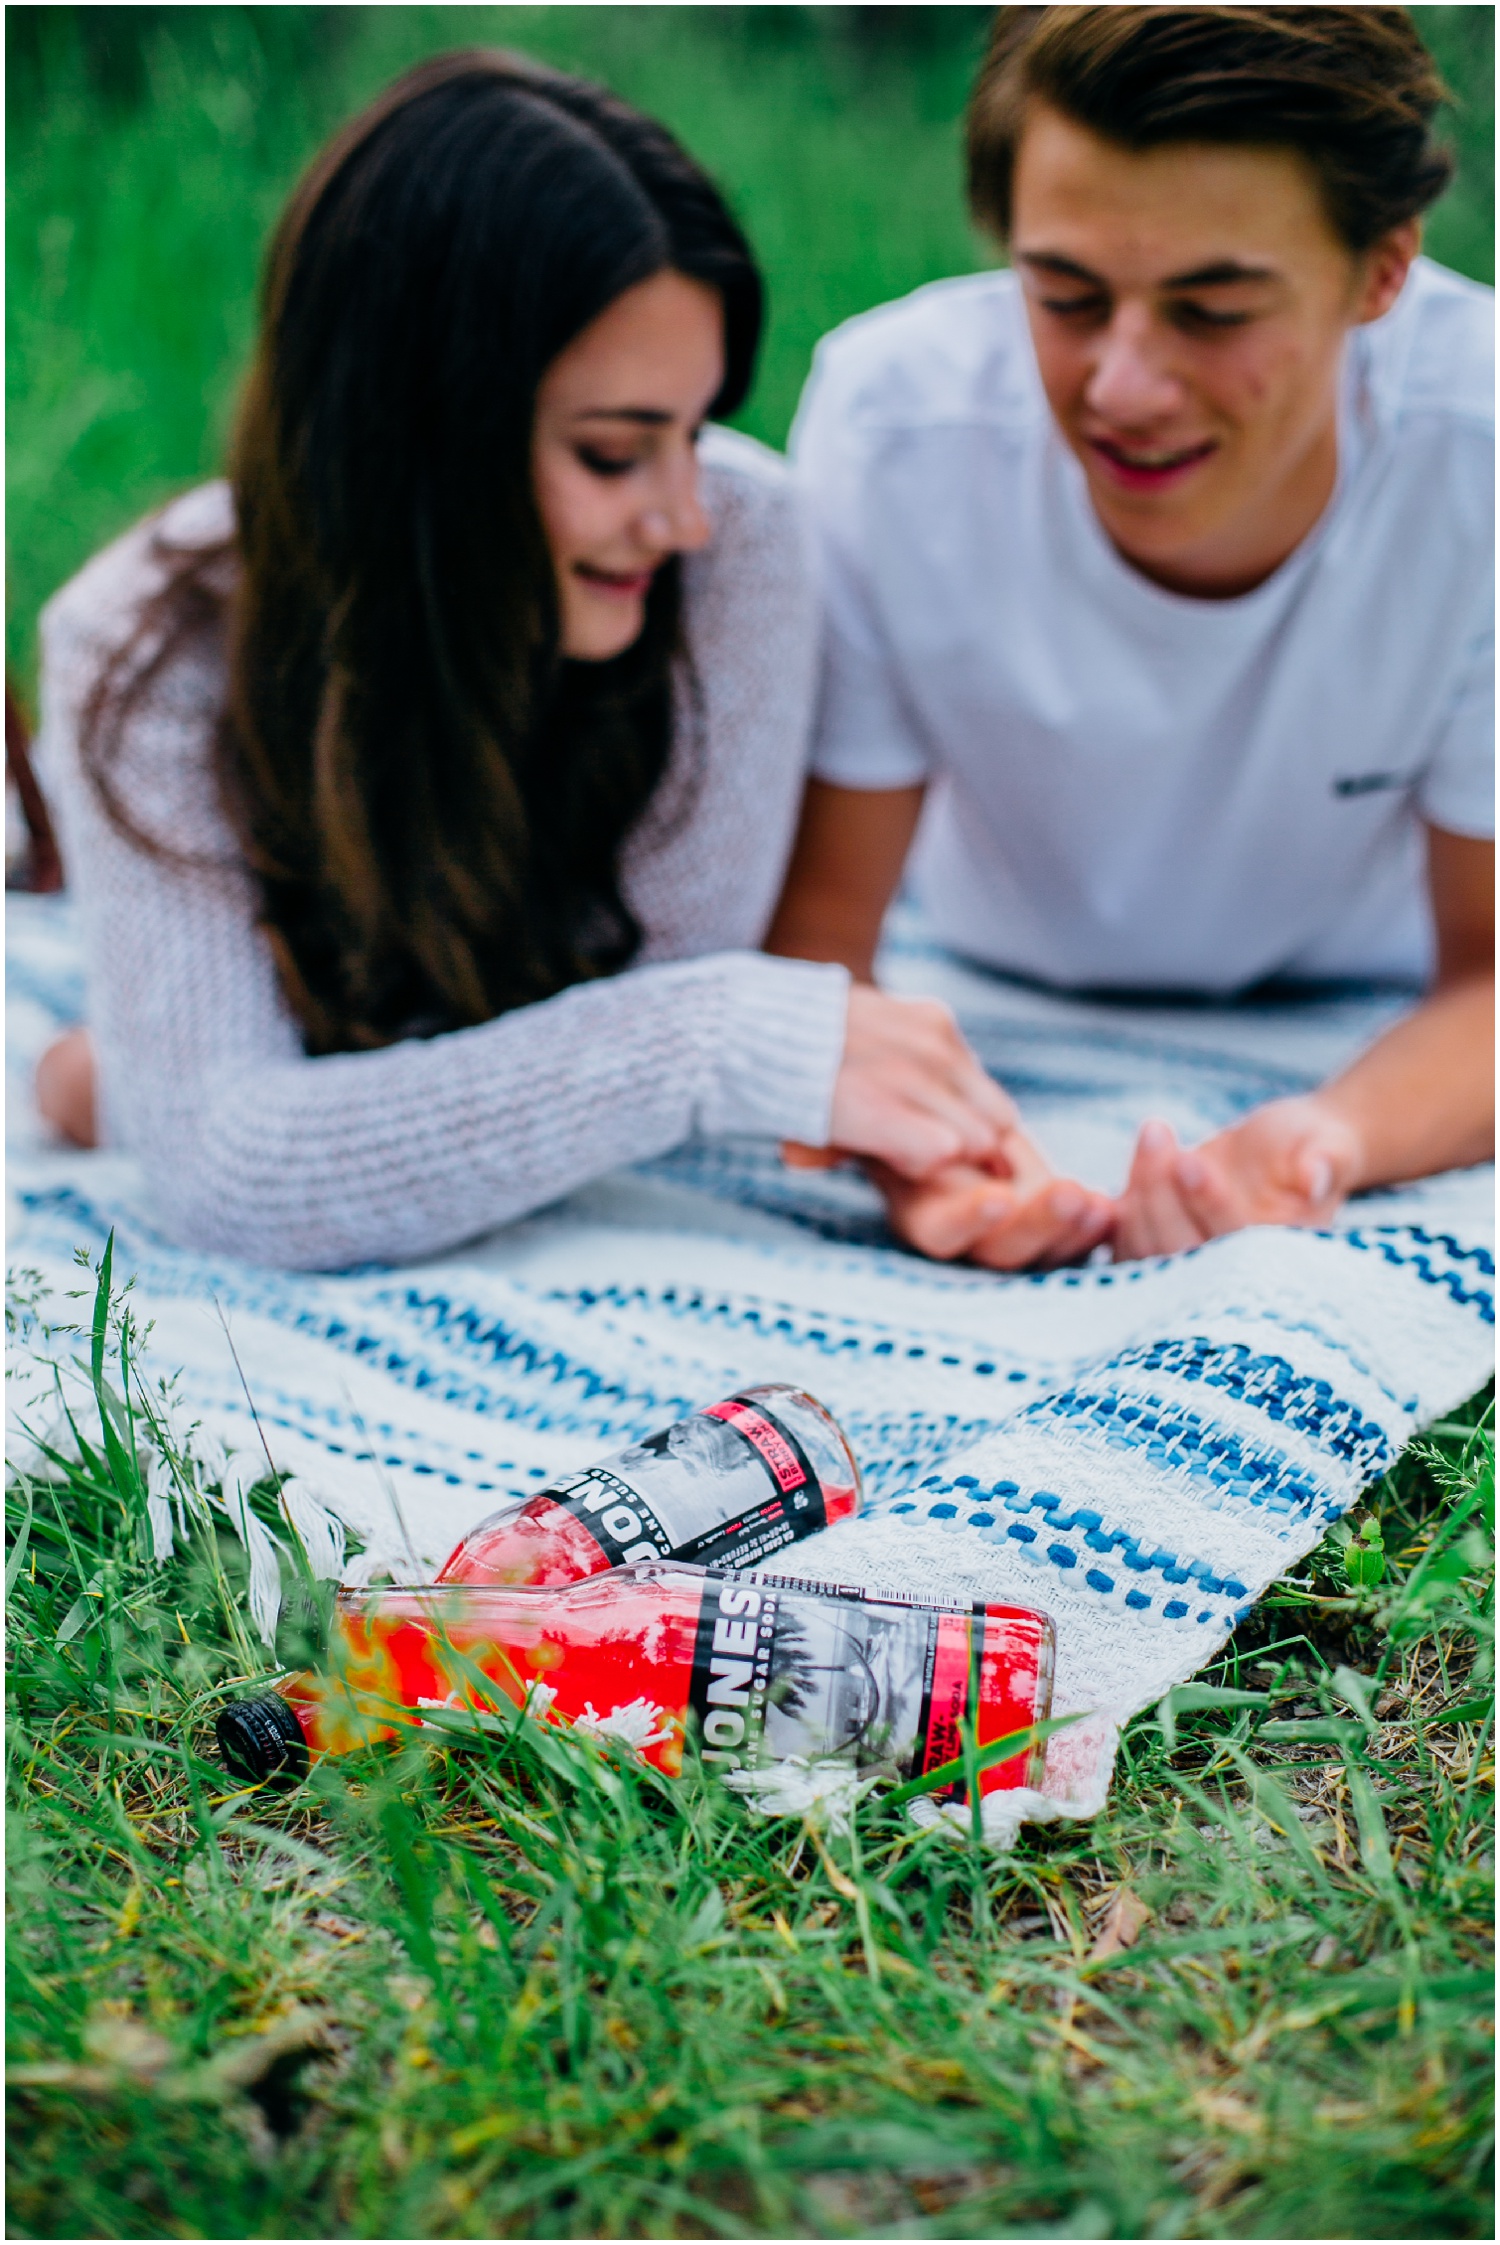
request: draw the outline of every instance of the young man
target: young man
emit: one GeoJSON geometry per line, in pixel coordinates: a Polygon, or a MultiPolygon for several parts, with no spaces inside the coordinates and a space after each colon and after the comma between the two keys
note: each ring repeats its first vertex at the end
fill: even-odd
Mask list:
{"type": "Polygon", "coordinates": [[[1061,987],[1230,993],[1269,979],[1402,978],[1427,994],[1351,1068],[1311,1097],[1277,1102],[1191,1151],[1147,1123],[1118,1203],[1048,1177],[1024,1154],[1014,1179],[959,1168],[920,1188],[884,1181],[898,1222],[917,1245],[1006,1267],[1078,1255],[1109,1234],[1120,1256],[1172,1250],[1248,1222],[1322,1223],[1351,1190],[1487,1158],[1493,1140],[1493,294],[1418,258],[1421,216],[1449,175],[1428,131],[1442,91],[1404,9],[1359,7],[1116,6],[1002,9],[970,106],[972,207],[1008,250],[1012,269],[939,284],[850,323],[821,345],[792,441],[822,548],[829,622],[823,712],[802,831],[771,945],[870,971],[881,919],[915,838],[911,882],[939,937],[972,959],[1061,987]]]}

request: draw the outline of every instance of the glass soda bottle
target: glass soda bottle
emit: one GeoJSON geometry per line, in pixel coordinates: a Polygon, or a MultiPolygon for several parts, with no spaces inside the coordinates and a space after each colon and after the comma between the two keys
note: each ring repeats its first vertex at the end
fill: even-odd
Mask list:
{"type": "Polygon", "coordinates": [[[857,1510],[861,1496],[859,1469],[838,1423],[814,1397],[791,1385],[771,1384],[743,1389],[485,1519],[463,1539],[441,1568],[438,1581],[556,1586],[623,1564],[676,1557],[701,1565],[748,1566],[857,1510]]]}
{"type": "MultiPolygon", "coordinates": [[[[325,1671],[290,1678],[273,1696],[229,1706],[219,1718],[220,1749],[235,1772],[254,1781],[409,1731],[440,1709],[505,1715],[506,1703],[536,1719],[621,1739],[666,1775],[679,1775],[690,1741],[709,1767],[725,1772],[756,1769],[795,1756],[905,1780],[957,1757],[975,1675],[980,1747],[1046,1720],[1053,1670],[1053,1625],[1042,1612],[1005,1605],[942,1605],[781,1577],[709,1571],[674,1561],[617,1568],[558,1588],[464,1583],[344,1591],[338,1595],[325,1671]]],[[[981,1772],[981,1794],[1035,1782],[1041,1762],[1035,1746],[981,1772]]],[[[937,1797],[965,1798],[961,1782],[937,1797]]]]}

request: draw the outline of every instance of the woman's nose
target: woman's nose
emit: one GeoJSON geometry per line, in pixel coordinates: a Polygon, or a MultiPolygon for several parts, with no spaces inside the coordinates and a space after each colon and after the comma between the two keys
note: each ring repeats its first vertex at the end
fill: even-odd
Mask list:
{"type": "Polygon", "coordinates": [[[1181,408],[1185,387],[1166,362],[1164,343],[1144,308],[1125,305],[1119,306],[1100,340],[1085,391],[1085,402],[1089,409],[1117,426],[1144,426],[1158,421],[1181,408]]]}
{"type": "Polygon", "coordinates": [[[708,542],[713,527],[700,502],[697,453],[690,451],[685,459],[676,463],[664,474],[660,488],[653,495],[653,502],[641,516],[641,531],[651,544],[663,552],[696,551],[708,542]]]}

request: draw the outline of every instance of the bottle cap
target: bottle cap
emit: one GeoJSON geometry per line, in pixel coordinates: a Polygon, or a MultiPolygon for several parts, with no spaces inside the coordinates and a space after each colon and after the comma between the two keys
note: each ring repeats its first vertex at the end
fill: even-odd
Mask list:
{"type": "Polygon", "coordinates": [[[299,1778],[307,1769],[307,1746],[300,1722],[287,1700],[271,1694],[264,1698],[236,1701],[223,1709],[217,1719],[216,1730],[221,1756],[234,1774],[256,1783],[282,1773],[299,1778]]]}

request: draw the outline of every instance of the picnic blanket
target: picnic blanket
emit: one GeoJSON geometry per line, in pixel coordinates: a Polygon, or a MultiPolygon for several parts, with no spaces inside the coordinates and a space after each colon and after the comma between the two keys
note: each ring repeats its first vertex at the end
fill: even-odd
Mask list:
{"type": "MultiPolygon", "coordinates": [[[[1042,1605],[1058,1628],[1055,1711],[1088,1718],[1050,1740],[1042,1790],[989,1801],[986,1828],[1003,1840],[1023,1817],[1088,1816],[1104,1803],[1119,1724],[1208,1661],[1265,1586],[1304,1555],[1419,1428],[1475,1391],[1493,1365],[1492,1171],[1471,1170],[1359,1199],[1330,1232],[1250,1231],[1165,1259],[1015,1278],[930,1264],[894,1246],[873,1191],[855,1173],[788,1172],[760,1141],[707,1141],[610,1178],[463,1250],[400,1268],[293,1276],[173,1249],[152,1229],[129,1161],[49,1146],[30,1106],[30,1068],[48,1036],[81,1013],[80,963],[67,899],[12,898],[8,917],[10,1264],[34,1271],[59,1305],[81,1282],[73,1251],[100,1248],[111,1225],[159,1373],[179,1372],[179,1405],[254,1478],[264,1455],[245,1390],[277,1464],[327,1504],[363,1545],[347,1574],[420,1578],[482,1514],[706,1401],[756,1380],[805,1384],[840,1417],[864,1470],[867,1510],[771,1561],[777,1573],[904,1591],[1042,1605]]],[[[942,995],[1060,1165],[1105,1188],[1119,1183],[1139,1120],[1160,1113],[1191,1141],[1271,1097],[1309,1087],[1400,1010],[1398,994],[1353,991],[1216,1006],[1069,1001],[960,966],[900,925],[882,966],[890,986],[942,995]]]]}

